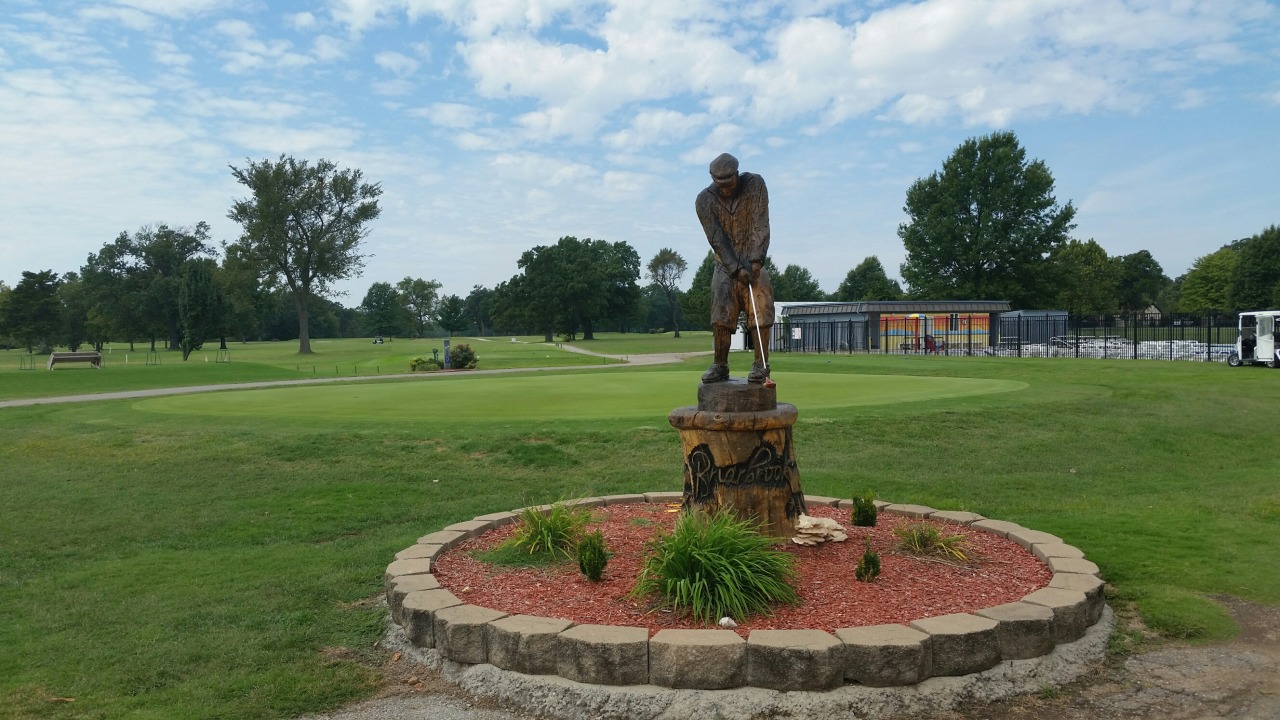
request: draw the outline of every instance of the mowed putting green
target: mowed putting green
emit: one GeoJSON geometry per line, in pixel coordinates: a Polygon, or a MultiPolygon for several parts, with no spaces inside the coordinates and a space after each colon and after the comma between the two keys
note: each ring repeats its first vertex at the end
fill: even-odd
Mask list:
{"type": "MultiPolygon", "coordinates": [[[[146,399],[134,405],[141,411],[178,414],[385,421],[585,420],[611,418],[664,416],[675,407],[694,404],[698,375],[683,371],[666,372],[488,376],[434,378],[420,382],[368,383],[236,391],[146,399]]],[[[1026,382],[998,379],[809,373],[787,373],[777,378],[779,401],[792,403],[805,410],[928,401],[1018,391],[1029,387],[1026,382]]]]}

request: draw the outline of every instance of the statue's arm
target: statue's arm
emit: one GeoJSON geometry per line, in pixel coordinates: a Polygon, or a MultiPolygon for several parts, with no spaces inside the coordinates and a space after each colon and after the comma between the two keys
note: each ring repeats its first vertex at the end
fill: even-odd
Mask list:
{"type": "Polygon", "coordinates": [[[751,208],[752,214],[752,220],[750,224],[750,248],[748,260],[751,266],[751,274],[753,278],[757,277],[769,250],[771,236],[769,219],[767,187],[762,178],[756,175],[751,208]]]}

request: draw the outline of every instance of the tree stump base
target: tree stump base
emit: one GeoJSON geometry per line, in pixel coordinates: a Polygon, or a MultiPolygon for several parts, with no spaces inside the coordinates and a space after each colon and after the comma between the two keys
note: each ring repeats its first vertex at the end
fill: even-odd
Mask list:
{"type": "Polygon", "coordinates": [[[731,508],[739,517],[757,522],[763,534],[781,538],[794,537],[798,519],[806,510],[792,440],[792,428],[799,416],[794,405],[776,402],[776,388],[747,383],[743,378],[699,385],[698,406],[677,408],[670,413],[668,422],[680,432],[685,461],[683,503],[684,509],[713,512],[720,508],[731,508]]]}

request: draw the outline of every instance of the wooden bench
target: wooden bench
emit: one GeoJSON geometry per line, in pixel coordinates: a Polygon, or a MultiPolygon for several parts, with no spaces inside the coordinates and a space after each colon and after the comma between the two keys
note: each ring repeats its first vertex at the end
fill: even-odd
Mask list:
{"type": "Polygon", "coordinates": [[[84,352],[54,352],[50,354],[47,367],[49,370],[53,370],[56,364],[75,362],[85,362],[89,363],[96,369],[100,369],[102,361],[101,353],[96,351],[86,351],[84,352]]]}

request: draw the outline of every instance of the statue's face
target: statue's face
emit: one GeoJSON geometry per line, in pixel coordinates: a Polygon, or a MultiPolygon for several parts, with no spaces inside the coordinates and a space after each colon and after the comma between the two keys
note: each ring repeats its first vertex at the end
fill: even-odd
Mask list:
{"type": "Polygon", "coordinates": [[[732,175],[722,177],[712,176],[714,182],[720,195],[725,198],[730,198],[735,194],[738,184],[738,175],[735,171],[732,175]]]}

